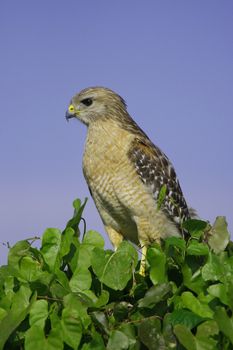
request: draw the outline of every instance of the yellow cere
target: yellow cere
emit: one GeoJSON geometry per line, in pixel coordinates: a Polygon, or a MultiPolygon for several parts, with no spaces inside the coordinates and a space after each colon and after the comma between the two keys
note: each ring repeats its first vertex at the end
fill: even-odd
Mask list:
{"type": "Polygon", "coordinates": [[[69,112],[74,112],[75,110],[73,105],[72,104],[68,106],[70,107],[68,108],[69,110],[69,112]]]}

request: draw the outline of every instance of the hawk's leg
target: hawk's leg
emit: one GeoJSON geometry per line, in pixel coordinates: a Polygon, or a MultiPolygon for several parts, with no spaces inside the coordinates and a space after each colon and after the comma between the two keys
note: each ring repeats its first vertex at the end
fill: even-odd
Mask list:
{"type": "Polygon", "coordinates": [[[139,273],[141,276],[145,276],[146,268],[146,259],[147,247],[148,246],[144,245],[142,247],[142,252],[141,252],[142,254],[140,266],[139,273]]]}
{"type": "Polygon", "coordinates": [[[154,227],[153,226],[150,222],[149,218],[145,217],[134,217],[137,227],[138,233],[138,237],[142,251],[142,255],[139,272],[142,276],[145,276],[146,268],[146,259],[147,249],[150,242],[152,241],[151,238],[155,241],[160,241],[159,236],[159,232],[155,231],[154,227]]]}
{"type": "Polygon", "coordinates": [[[123,241],[123,237],[122,234],[113,229],[111,226],[105,226],[105,229],[108,235],[111,242],[114,247],[115,251],[119,246],[122,241],[123,241]]]}

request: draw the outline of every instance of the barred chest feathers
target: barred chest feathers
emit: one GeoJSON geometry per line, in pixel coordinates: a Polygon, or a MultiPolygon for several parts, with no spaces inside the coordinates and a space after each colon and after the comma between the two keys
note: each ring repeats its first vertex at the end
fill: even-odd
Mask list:
{"type": "Polygon", "coordinates": [[[134,213],[132,209],[133,203],[137,197],[137,185],[138,177],[134,168],[129,162],[127,152],[132,139],[132,135],[124,130],[121,129],[112,122],[91,125],[88,130],[83,161],[83,172],[93,198],[100,215],[105,226],[111,226],[117,231],[122,233],[125,238],[130,240],[136,244],[139,243],[136,224],[133,218],[134,213]]]}
{"type": "Polygon", "coordinates": [[[83,171],[92,196],[105,226],[110,226],[120,233],[126,238],[137,244],[141,241],[148,242],[155,240],[161,237],[165,237],[167,232],[178,236],[179,232],[175,226],[162,212],[158,212],[156,202],[152,195],[152,190],[143,183],[138,175],[136,169],[130,161],[128,156],[128,152],[135,137],[133,134],[121,128],[113,123],[94,123],[89,127],[86,142],[85,150],[83,160],[83,171]],[[139,230],[138,219],[141,225],[145,225],[145,229],[139,230]],[[139,231],[144,233],[146,237],[139,237],[139,231]]]}

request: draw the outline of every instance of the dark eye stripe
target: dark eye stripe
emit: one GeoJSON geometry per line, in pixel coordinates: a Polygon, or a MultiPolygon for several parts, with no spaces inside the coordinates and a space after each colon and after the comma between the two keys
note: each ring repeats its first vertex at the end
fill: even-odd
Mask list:
{"type": "Polygon", "coordinates": [[[92,103],[93,102],[91,98],[86,98],[82,100],[81,103],[82,103],[86,106],[90,106],[92,103]]]}

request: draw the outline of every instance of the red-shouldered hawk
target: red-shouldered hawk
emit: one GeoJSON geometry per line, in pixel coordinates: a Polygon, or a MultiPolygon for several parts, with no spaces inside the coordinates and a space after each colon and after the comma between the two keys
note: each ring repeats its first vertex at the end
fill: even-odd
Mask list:
{"type": "MultiPolygon", "coordinates": [[[[189,218],[189,211],[173,167],[166,155],[156,146],[155,146],[127,112],[126,103],[120,96],[109,89],[101,87],[92,87],[83,90],[72,98],[66,116],[67,120],[74,117],[80,120],[87,125],[88,129],[83,161],[83,172],[93,198],[113,246],[117,248],[122,240],[126,239],[142,247],[145,254],[147,246],[154,241],[160,242],[160,238],[171,236],[178,236],[182,235],[181,225],[183,221],[189,218]],[[158,199],[162,187],[164,191],[164,198],[158,206],[158,199]]],[[[145,267],[141,265],[141,274],[145,267]]]]}

